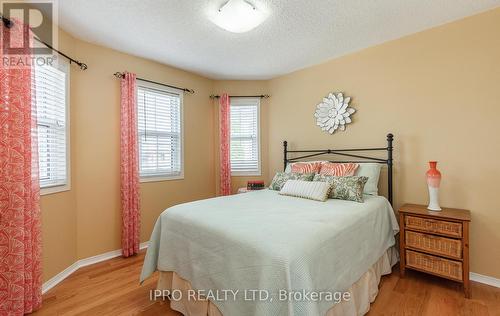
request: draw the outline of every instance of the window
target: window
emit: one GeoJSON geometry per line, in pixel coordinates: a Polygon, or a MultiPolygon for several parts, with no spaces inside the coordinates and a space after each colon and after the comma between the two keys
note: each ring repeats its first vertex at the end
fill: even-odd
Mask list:
{"type": "Polygon", "coordinates": [[[43,65],[35,65],[32,75],[32,101],[36,106],[38,150],[39,160],[39,179],[42,194],[46,194],[70,190],[69,171],[69,113],[68,100],[69,64],[59,59],[57,66],[43,65]]]}
{"type": "Polygon", "coordinates": [[[142,182],[167,180],[172,179],[179,179],[183,178],[183,146],[182,123],[182,91],[161,86],[138,80],[137,95],[138,117],[139,170],[142,182]]]}
{"type": "Polygon", "coordinates": [[[260,124],[259,120],[260,98],[231,98],[230,117],[230,150],[231,172],[233,176],[261,175],[260,160],[260,139],[259,130],[260,124]]]}

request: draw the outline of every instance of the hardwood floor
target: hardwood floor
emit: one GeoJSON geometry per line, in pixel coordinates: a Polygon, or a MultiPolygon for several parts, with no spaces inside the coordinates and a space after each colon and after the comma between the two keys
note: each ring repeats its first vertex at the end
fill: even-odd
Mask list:
{"type": "MultiPolygon", "coordinates": [[[[128,259],[117,258],[90,266],[82,268],[44,295],[43,307],[32,315],[156,315],[177,316],[181,314],[171,310],[168,301],[150,301],[148,292],[156,287],[157,275],[149,279],[142,285],[137,284],[144,257],[144,252],[136,256],[128,259]]],[[[382,277],[379,293],[369,312],[369,316],[382,315],[479,315],[484,316],[491,315],[500,316],[500,289],[474,282],[471,283],[472,291],[472,299],[465,299],[458,283],[437,278],[416,272],[408,271],[404,279],[400,279],[397,267],[395,267],[392,274],[382,277]]]]}

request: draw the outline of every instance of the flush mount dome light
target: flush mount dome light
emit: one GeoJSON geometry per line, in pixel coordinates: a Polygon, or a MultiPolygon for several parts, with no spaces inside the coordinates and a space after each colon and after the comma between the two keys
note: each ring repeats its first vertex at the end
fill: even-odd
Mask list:
{"type": "Polygon", "coordinates": [[[259,10],[251,3],[245,0],[229,0],[218,9],[210,18],[213,23],[226,30],[235,33],[240,33],[247,32],[253,29],[263,22],[266,16],[263,12],[259,10]]]}

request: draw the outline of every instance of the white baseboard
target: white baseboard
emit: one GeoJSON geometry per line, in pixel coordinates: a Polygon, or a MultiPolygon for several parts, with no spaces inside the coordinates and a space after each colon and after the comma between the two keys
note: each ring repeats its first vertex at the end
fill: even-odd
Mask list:
{"type": "Polygon", "coordinates": [[[500,279],[495,278],[493,277],[482,275],[477,273],[471,272],[470,275],[470,280],[481,283],[500,288],[500,279]]]}
{"type": "Polygon", "coordinates": [[[79,265],[78,261],[77,261],[64,270],[59,273],[44,283],[43,282],[42,289],[42,294],[46,293],[49,290],[68,277],[77,270],[78,270],[79,266],[79,265]]]}
{"type": "MultiPolygon", "coordinates": [[[[97,263],[121,256],[122,252],[121,250],[114,250],[106,253],[79,260],[74,263],[67,268],[56,275],[47,281],[42,285],[42,294],[45,294],[49,290],[61,282],[72,274],[80,268],[97,263]]],[[[147,248],[150,242],[145,242],[140,244],[140,250],[147,248]]]]}

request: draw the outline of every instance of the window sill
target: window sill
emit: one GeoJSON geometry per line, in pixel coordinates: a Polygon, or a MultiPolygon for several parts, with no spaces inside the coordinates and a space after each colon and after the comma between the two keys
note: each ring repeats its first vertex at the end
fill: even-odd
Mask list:
{"type": "Polygon", "coordinates": [[[172,176],[158,176],[146,177],[140,178],[140,183],[158,182],[174,180],[182,180],[184,179],[184,175],[182,174],[178,175],[172,176]]]}
{"type": "Polygon", "coordinates": [[[40,195],[42,196],[69,191],[71,190],[71,188],[69,184],[65,184],[65,185],[52,186],[50,187],[40,188],[40,195]]]}

